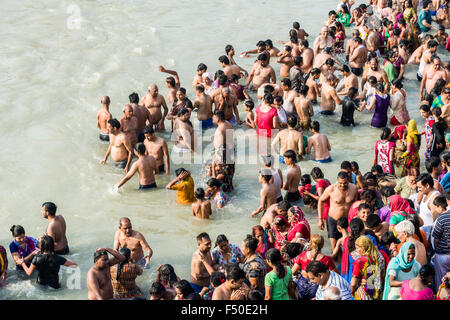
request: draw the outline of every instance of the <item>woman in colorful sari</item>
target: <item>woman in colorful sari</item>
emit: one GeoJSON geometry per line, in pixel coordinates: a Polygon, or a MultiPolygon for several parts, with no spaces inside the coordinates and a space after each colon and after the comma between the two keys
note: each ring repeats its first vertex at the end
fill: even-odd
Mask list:
{"type": "Polygon", "coordinates": [[[417,213],[410,206],[408,201],[402,198],[401,196],[397,195],[392,195],[394,196],[390,196],[387,200],[388,205],[391,211],[391,215],[389,223],[391,229],[400,222],[406,219],[407,215],[412,214],[410,215],[414,215],[417,213]]]}
{"type": "Polygon", "coordinates": [[[375,149],[373,162],[373,166],[378,165],[382,167],[384,173],[395,174],[393,163],[394,158],[395,144],[389,140],[391,133],[391,128],[385,127],[382,131],[380,138],[375,144],[375,149]]]}
{"type": "Polygon", "coordinates": [[[21,260],[26,263],[27,267],[31,267],[31,262],[34,256],[40,253],[40,249],[38,247],[39,242],[34,238],[25,235],[25,231],[23,227],[19,225],[13,225],[10,230],[14,239],[14,241],[10,243],[9,247],[11,255],[16,263],[16,270],[23,271],[21,260]]]}
{"type": "Polygon", "coordinates": [[[409,242],[405,242],[402,246],[397,256],[391,259],[387,267],[384,286],[383,300],[396,300],[400,299],[400,292],[402,284],[406,280],[410,280],[416,277],[420,271],[421,265],[414,259],[415,253],[415,247],[413,243],[409,242]]]}
{"type": "Polygon", "coordinates": [[[256,251],[258,253],[262,256],[263,259],[267,258],[266,257],[266,252],[270,249],[274,247],[274,243],[275,241],[272,230],[271,230],[269,225],[265,230],[262,226],[258,225],[252,228],[252,234],[258,241],[258,245],[256,251]]]}
{"type": "Polygon", "coordinates": [[[385,265],[384,258],[372,241],[368,236],[360,236],[356,242],[356,249],[360,255],[360,258],[353,262],[353,276],[350,285],[352,293],[356,300],[381,300],[382,282],[384,277],[385,265]],[[362,280],[365,280],[365,285],[362,284],[362,280]]]}
{"type": "Polygon", "coordinates": [[[420,162],[419,150],[420,148],[420,134],[417,129],[417,125],[415,120],[411,119],[408,123],[407,132],[407,139],[406,137],[407,145],[407,149],[402,155],[400,159],[404,165],[403,170],[401,175],[404,176],[407,174],[408,169],[415,167],[419,168],[420,162]]]}
{"type": "Polygon", "coordinates": [[[340,272],[342,277],[349,283],[351,282],[353,269],[353,262],[357,260],[360,256],[356,249],[355,245],[356,241],[362,234],[365,228],[363,221],[359,218],[354,218],[349,222],[350,233],[349,237],[346,237],[343,242],[342,249],[341,265],[340,272]]]}

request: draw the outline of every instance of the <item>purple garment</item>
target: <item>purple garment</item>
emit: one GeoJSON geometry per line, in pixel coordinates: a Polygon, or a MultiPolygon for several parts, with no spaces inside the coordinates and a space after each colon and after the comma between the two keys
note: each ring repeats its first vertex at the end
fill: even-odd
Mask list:
{"type": "Polygon", "coordinates": [[[388,118],[387,113],[388,108],[390,104],[390,97],[391,96],[387,95],[383,98],[377,94],[375,96],[376,100],[375,107],[375,111],[371,122],[371,126],[374,127],[379,128],[383,128],[386,126],[388,118]]]}
{"type": "Polygon", "coordinates": [[[385,206],[381,208],[378,213],[379,217],[380,217],[381,223],[385,222],[389,224],[391,212],[389,207],[387,206],[385,206]]]}

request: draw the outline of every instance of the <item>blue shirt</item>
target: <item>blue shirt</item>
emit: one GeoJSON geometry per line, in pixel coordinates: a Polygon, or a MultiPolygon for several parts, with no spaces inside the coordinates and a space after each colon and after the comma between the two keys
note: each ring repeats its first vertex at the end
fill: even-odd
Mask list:
{"type": "Polygon", "coordinates": [[[336,287],[340,290],[341,294],[342,300],[354,300],[353,296],[352,296],[349,283],[341,276],[333,271],[329,271],[330,275],[328,281],[325,285],[326,286],[321,286],[319,285],[316,292],[316,300],[324,300],[323,297],[323,291],[327,289],[328,287],[332,286],[336,287]]]}
{"type": "Polygon", "coordinates": [[[446,191],[450,189],[450,172],[449,172],[445,174],[440,181],[440,183],[444,189],[446,191]]]}
{"type": "Polygon", "coordinates": [[[438,245],[435,249],[436,249],[436,253],[441,254],[446,254],[446,255],[450,254],[450,211],[440,214],[437,219],[432,233],[432,237],[439,240],[438,245]]]}
{"type": "Polygon", "coordinates": [[[422,10],[419,15],[418,19],[418,23],[421,31],[423,32],[427,32],[432,28],[427,27],[422,24],[423,19],[424,20],[429,24],[431,25],[432,21],[432,16],[430,12],[428,11],[422,10]]]}

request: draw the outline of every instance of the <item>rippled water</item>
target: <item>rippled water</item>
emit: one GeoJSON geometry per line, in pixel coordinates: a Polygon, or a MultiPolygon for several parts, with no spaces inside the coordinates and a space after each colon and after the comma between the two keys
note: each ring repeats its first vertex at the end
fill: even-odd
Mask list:
{"type": "MultiPolygon", "coordinates": [[[[190,207],[175,205],[175,192],[163,188],[173,176],[157,176],[159,189],[151,192],[137,192],[137,175],[118,193],[113,193],[112,188],[122,177],[122,171],[99,164],[108,146],[99,142],[96,126],[96,115],[102,95],[109,95],[112,101],[110,109],[114,117],[120,118],[122,108],[131,92],[136,91],[142,96],[149,82],[157,82],[163,95],[167,94],[163,75],[157,69],[158,64],[177,71],[191,98],[194,94],[191,84],[198,63],[204,62],[212,73],[221,68],[216,58],[224,53],[225,45],[231,43],[239,52],[253,48],[259,39],[286,40],[293,21],[298,21],[310,34],[311,44],[330,10],[336,7],[335,0],[299,1],[249,1],[230,0],[225,2],[193,0],[146,1],[142,0],[88,1],[62,1],[50,0],[42,2],[3,0],[0,24],[0,87],[2,123],[0,130],[2,150],[1,155],[0,184],[2,188],[0,206],[0,243],[7,248],[11,240],[9,229],[14,223],[22,225],[29,236],[38,237],[45,231],[47,222],[40,214],[41,203],[53,200],[58,206],[58,213],[65,216],[71,253],[68,257],[79,264],[80,280],[62,268],[62,290],[42,289],[35,284],[36,275],[30,279],[13,271],[9,253],[10,267],[7,286],[0,289],[0,299],[87,299],[85,274],[93,263],[93,252],[100,247],[111,246],[120,216],[130,216],[134,228],[144,234],[154,251],[151,266],[138,280],[138,284],[146,293],[155,277],[158,264],[171,263],[180,277],[189,279],[191,253],[196,249],[195,236],[206,230],[214,240],[218,234],[225,233],[232,243],[238,244],[259,220],[248,216],[259,204],[259,188],[256,163],[237,166],[234,184],[236,188],[231,201],[223,210],[215,211],[210,222],[192,218],[190,207]]],[[[328,117],[316,116],[330,140],[334,162],[321,166],[327,177],[334,182],[341,160],[356,160],[364,173],[371,166],[373,145],[381,131],[369,127],[371,114],[357,114],[355,118],[360,125],[354,128],[344,128],[337,124],[339,115],[328,117]]],[[[405,84],[410,114],[417,120],[420,128],[423,124],[418,112],[418,84],[414,77],[417,66],[407,68],[405,84]]],[[[185,165],[193,174],[197,187],[205,184],[203,165],[185,165]]],[[[254,60],[236,57],[236,62],[249,71],[254,60]]],[[[303,172],[309,172],[317,163],[307,160],[300,163],[303,172]]],[[[317,232],[315,212],[308,215],[313,232],[317,232]]],[[[205,145],[210,142],[214,130],[208,130],[204,137],[205,145]]],[[[244,135],[253,136],[255,132],[248,130],[244,135]]],[[[278,75],[279,65],[272,61],[278,75]]]]}

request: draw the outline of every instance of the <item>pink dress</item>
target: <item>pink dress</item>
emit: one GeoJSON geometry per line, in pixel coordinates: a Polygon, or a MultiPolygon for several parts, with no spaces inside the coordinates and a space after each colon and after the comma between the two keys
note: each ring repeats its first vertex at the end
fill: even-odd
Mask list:
{"type": "Polygon", "coordinates": [[[278,116],[277,110],[276,108],[272,108],[267,112],[262,112],[261,109],[261,105],[259,105],[256,110],[257,118],[257,133],[258,135],[262,135],[270,138],[271,136],[271,130],[274,129],[273,124],[273,118],[278,116]]]}
{"type": "Polygon", "coordinates": [[[409,283],[410,280],[405,280],[402,285],[401,288],[400,295],[401,293],[401,300],[434,300],[434,295],[433,291],[429,288],[427,288],[424,290],[420,291],[416,291],[410,288],[409,283]]]}
{"type": "Polygon", "coordinates": [[[382,168],[384,173],[396,174],[394,172],[394,170],[393,165],[389,159],[389,154],[391,150],[395,147],[395,143],[388,141],[382,141],[380,140],[376,142],[375,147],[375,152],[377,164],[381,166],[382,168]]]}

